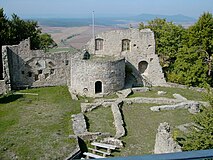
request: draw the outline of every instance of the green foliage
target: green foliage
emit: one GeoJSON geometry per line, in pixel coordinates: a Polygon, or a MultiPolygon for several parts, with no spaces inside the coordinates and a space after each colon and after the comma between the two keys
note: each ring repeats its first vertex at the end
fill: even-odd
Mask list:
{"type": "Polygon", "coordinates": [[[209,55],[212,55],[213,51],[213,18],[212,14],[207,12],[202,15],[201,16],[197,22],[193,26],[189,27],[188,31],[188,35],[189,39],[188,40],[188,46],[198,46],[202,49],[206,51],[209,55]]]}
{"type": "Polygon", "coordinates": [[[3,8],[0,8],[0,45],[1,45],[7,42],[7,38],[5,37],[7,37],[8,29],[8,21],[6,15],[5,16],[3,8]]]}
{"type": "Polygon", "coordinates": [[[180,48],[177,55],[176,60],[172,67],[173,67],[172,71],[168,75],[168,79],[173,82],[180,83],[186,85],[193,86],[197,86],[206,87],[210,81],[210,79],[207,75],[208,67],[207,65],[204,65],[205,54],[202,52],[197,52],[197,47],[194,47],[188,48],[185,46],[181,48],[180,48]]]}
{"type": "Polygon", "coordinates": [[[31,43],[31,48],[34,49],[45,49],[45,50],[50,47],[55,46],[56,44],[52,39],[50,35],[46,34],[42,34],[41,30],[39,27],[37,22],[36,21],[26,20],[26,21],[20,18],[15,14],[13,14],[11,20],[10,20],[5,16],[3,8],[1,8],[0,11],[0,45],[12,45],[17,44],[21,41],[30,37],[31,43]]]}
{"type": "Polygon", "coordinates": [[[172,22],[168,22],[164,19],[156,19],[148,22],[148,25],[144,25],[142,22],[139,26],[139,29],[148,28],[154,31],[156,40],[156,51],[159,56],[161,64],[165,73],[167,80],[173,82],[191,86],[199,86],[204,87],[209,86],[213,86],[212,68],[212,64],[213,56],[212,58],[213,50],[213,18],[212,14],[207,12],[203,14],[195,24],[187,29],[185,29],[181,26],[173,24],[172,22]]]}
{"type": "Polygon", "coordinates": [[[156,45],[156,52],[160,57],[162,67],[169,67],[170,65],[174,60],[175,59],[178,48],[182,46],[182,38],[185,33],[185,31],[183,27],[182,26],[178,26],[174,24],[171,22],[167,22],[166,19],[160,19],[158,18],[148,22],[148,25],[145,26],[142,22],[139,26],[139,29],[148,28],[149,28],[155,33],[156,45]]]}
{"type": "Polygon", "coordinates": [[[45,33],[45,34],[40,35],[40,48],[46,50],[44,51],[48,51],[49,48],[52,48],[58,45],[54,42],[54,41],[49,34],[45,33]]]}
{"type": "Polygon", "coordinates": [[[185,141],[182,142],[183,146],[183,150],[195,150],[212,149],[213,147],[213,107],[208,107],[210,108],[204,108],[202,112],[196,115],[194,118],[195,123],[199,125],[201,127],[197,128],[194,128],[191,133],[186,136],[185,141]]]}

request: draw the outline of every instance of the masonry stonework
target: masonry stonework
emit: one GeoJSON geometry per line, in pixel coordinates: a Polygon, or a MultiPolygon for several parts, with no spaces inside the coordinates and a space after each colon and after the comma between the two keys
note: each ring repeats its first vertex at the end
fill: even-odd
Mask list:
{"type": "Polygon", "coordinates": [[[148,80],[153,86],[165,86],[167,85],[160,65],[158,56],[155,53],[155,44],[154,33],[149,29],[145,29],[140,31],[137,29],[129,29],[125,30],[118,30],[106,32],[100,34],[95,36],[95,40],[101,39],[103,42],[103,46],[101,50],[96,50],[96,44],[94,39],[92,39],[87,43],[86,47],[89,52],[99,55],[118,56],[125,57],[127,64],[132,70],[132,75],[136,78],[139,83],[142,78],[142,81],[148,80]],[[123,45],[124,40],[129,40],[129,46],[123,50],[123,45]]]}
{"type": "Polygon", "coordinates": [[[6,85],[4,80],[0,80],[0,95],[1,95],[7,92],[7,90],[6,85]]]}
{"type": "Polygon", "coordinates": [[[55,86],[60,85],[66,85],[68,80],[69,80],[69,70],[70,66],[69,62],[70,58],[70,54],[65,52],[52,54],[44,53],[44,51],[40,50],[30,50],[30,42],[28,38],[27,40],[23,41],[18,45],[8,46],[6,47],[8,59],[8,63],[10,79],[10,82],[13,89],[29,87],[55,86]]]}
{"type": "Polygon", "coordinates": [[[101,57],[93,56],[88,60],[83,60],[82,57],[77,56],[77,57],[71,59],[71,83],[70,87],[72,91],[77,93],[77,94],[89,96],[93,96],[97,93],[100,93],[107,94],[113,91],[117,91],[123,88],[124,87],[125,75],[125,60],[124,58],[114,57],[101,57]]]}
{"type": "MultiPolygon", "coordinates": [[[[84,47],[90,56],[85,59],[83,58],[85,51],[73,54],[68,52],[51,53],[45,53],[41,50],[30,50],[30,39],[23,40],[19,45],[3,46],[2,51],[4,84],[9,88],[16,89],[30,87],[38,87],[49,86],[66,85],[69,87],[69,91],[80,95],[93,96],[100,93],[102,94],[106,94],[120,90],[124,88],[132,87],[140,85],[147,86],[166,86],[167,84],[164,77],[161,66],[160,66],[158,57],[155,53],[155,43],[154,34],[150,29],[145,29],[140,31],[137,29],[128,29],[124,30],[120,30],[105,32],[95,36],[95,39],[91,39],[84,47]],[[128,86],[130,80],[134,79],[133,83],[128,86]]],[[[2,82],[1,89],[3,86],[2,82]]]]}

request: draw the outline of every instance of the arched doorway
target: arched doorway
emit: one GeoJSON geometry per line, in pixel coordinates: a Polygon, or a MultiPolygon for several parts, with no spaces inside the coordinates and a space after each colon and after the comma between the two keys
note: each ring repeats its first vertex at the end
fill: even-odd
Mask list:
{"type": "Polygon", "coordinates": [[[102,93],[102,82],[100,81],[96,81],[95,84],[95,94],[98,93],[102,93]]]}
{"type": "Polygon", "coordinates": [[[144,61],[140,61],[142,62],[139,62],[138,67],[139,72],[142,74],[145,72],[148,66],[148,62],[144,61]]]}

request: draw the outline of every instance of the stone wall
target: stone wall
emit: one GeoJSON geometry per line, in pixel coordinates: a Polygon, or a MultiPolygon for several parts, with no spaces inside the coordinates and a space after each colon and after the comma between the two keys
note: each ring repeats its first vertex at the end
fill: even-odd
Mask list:
{"type": "Polygon", "coordinates": [[[181,147],[173,140],[170,127],[168,123],[164,122],[165,123],[160,123],[159,128],[158,126],[158,131],[156,135],[155,145],[154,152],[156,154],[168,153],[177,152],[181,152],[181,147]]]}
{"type": "Polygon", "coordinates": [[[18,45],[8,46],[6,47],[8,59],[10,80],[13,89],[25,87],[36,87],[49,86],[66,85],[67,83],[70,79],[70,56],[72,55],[66,52],[56,53],[49,54],[51,53],[44,53],[44,51],[40,50],[30,50],[30,43],[29,39],[28,39],[23,41],[18,45]]]}
{"type": "MultiPolygon", "coordinates": [[[[95,39],[102,39],[103,41],[103,49],[99,50],[95,50],[95,43],[94,39],[92,39],[87,43],[86,48],[89,52],[95,54],[99,55],[118,56],[123,56],[132,66],[132,71],[137,70],[141,76],[147,77],[154,87],[155,86],[165,86],[167,85],[163,74],[162,69],[159,63],[159,59],[157,55],[155,53],[155,44],[154,33],[149,29],[145,29],[140,31],[137,29],[130,29],[126,30],[118,30],[107,32],[105,32],[95,36],[95,39]],[[124,40],[126,39],[130,40],[130,43],[129,50],[122,51],[122,40],[124,40]]],[[[138,76],[134,78],[138,79],[138,76]]]]}
{"type": "Polygon", "coordinates": [[[82,57],[78,56],[75,57],[71,59],[71,82],[70,87],[72,91],[77,93],[77,94],[89,96],[94,96],[96,93],[96,84],[99,83],[101,84],[101,91],[100,93],[106,94],[112,92],[122,89],[124,87],[125,77],[125,61],[123,58],[115,57],[99,57],[93,56],[88,60],[82,60],[82,57]]]}
{"type": "Polygon", "coordinates": [[[0,80],[0,95],[5,94],[7,91],[6,87],[5,82],[4,80],[0,80]]]}
{"type": "Polygon", "coordinates": [[[1,89],[0,94],[4,94],[8,92],[11,88],[9,87],[11,87],[10,84],[10,79],[9,66],[8,61],[7,50],[7,46],[3,46],[2,49],[2,57],[3,73],[3,79],[0,83],[1,83],[0,86],[1,84],[0,89],[1,89]]]}

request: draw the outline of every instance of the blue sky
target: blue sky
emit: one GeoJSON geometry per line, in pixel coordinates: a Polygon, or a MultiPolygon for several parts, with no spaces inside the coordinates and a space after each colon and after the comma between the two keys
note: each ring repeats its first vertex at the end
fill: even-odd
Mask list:
{"type": "Polygon", "coordinates": [[[97,17],[128,16],[137,15],[143,13],[157,14],[168,15],[181,14],[197,18],[205,11],[213,12],[213,0],[0,0],[0,7],[3,7],[7,16],[9,16],[13,13],[15,13],[22,18],[69,18],[90,17],[93,10],[94,10],[97,17]]]}

